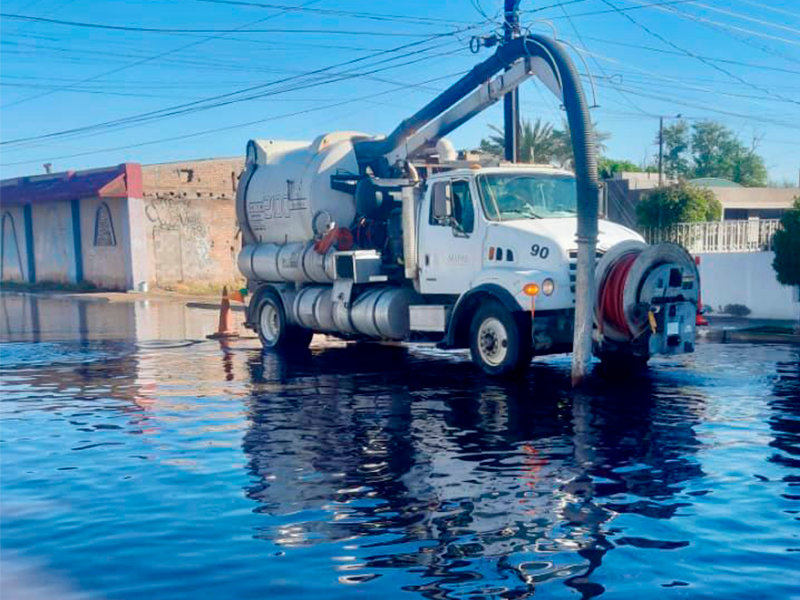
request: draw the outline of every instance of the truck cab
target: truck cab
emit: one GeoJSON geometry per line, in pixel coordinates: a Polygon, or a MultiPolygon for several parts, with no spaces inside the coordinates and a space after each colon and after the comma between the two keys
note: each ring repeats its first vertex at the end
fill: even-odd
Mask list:
{"type": "MultiPolygon", "coordinates": [[[[507,289],[525,309],[529,309],[529,298],[522,292],[525,284],[549,281],[537,302],[540,310],[570,308],[574,301],[574,272],[577,201],[574,175],[568,171],[546,165],[515,165],[500,167],[456,169],[429,177],[418,217],[419,291],[424,294],[458,295],[483,284],[497,284],[507,289]]],[[[644,241],[639,234],[618,224],[600,220],[598,252],[626,240],[644,241]]]]}
{"type": "MultiPolygon", "coordinates": [[[[440,323],[443,347],[470,347],[474,359],[485,371],[501,373],[528,363],[531,355],[569,351],[572,343],[575,298],[576,231],[577,195],[574,175],[568,171],[547,165],[513,165],[486,167],[475,166],[437,173],[427,179],[417,216],[418,291],[427,299],[434,299],[438,304],[411,308],[411,330],[421,329],[432,333],[433,322],[440,323]],[[519,353],[510,351],[511,346],[522,348],[519,353]],[[477,309],[489,306],[481,315],[477,309]]],[[[599,224],[598,257],[611,247],[626,241],[643,242],[640,235],[618,224],[602,220],[599,224]]]]}

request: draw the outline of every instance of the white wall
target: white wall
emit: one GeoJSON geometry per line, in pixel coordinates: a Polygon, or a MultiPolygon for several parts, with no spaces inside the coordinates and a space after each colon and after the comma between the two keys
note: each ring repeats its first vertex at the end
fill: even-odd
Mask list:
{"type": "Polygon", "coordinates": [[[752,311],[749,316],[753,318],[776,319],[797,319],[800,312],[800,303],[795,301],[796,295],[793,288],[781,285],[777,280],[772,264],[775,252],[751,252],[749,253],[717,253],[699,254],[700,259],[701,291],[704,305],[712,307],[715,312],[719,312],[720,307],[729,304],[741,304],[746,306],[752,311]]]}
{"type": "Polygon", "coordinates": [[[104,289],[127,290],[126,266],[126,254],[128,250],[126,198],[102,198],[94,197],[80,199],[81,241],[84,280],[104,289]],[[98,210],[103,204],[107,205],[114,244],[112,245],[96,245],[95,232],[98,225],[98,210]]]}

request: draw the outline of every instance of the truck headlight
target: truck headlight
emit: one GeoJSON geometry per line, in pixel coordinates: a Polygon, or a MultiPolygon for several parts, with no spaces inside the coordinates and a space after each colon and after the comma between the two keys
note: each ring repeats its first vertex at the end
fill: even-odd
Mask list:
{"type": "Polygon", "coordinates": [[[543,281],[541,286],[541,290],[545,296],[549,296],[553,293],[555,288],[555,284],[553,280],[548,278],[543,281]]]}

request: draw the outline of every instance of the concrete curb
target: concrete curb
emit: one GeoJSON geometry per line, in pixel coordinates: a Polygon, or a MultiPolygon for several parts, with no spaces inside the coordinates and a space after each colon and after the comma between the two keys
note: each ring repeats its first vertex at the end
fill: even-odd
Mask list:
{"type": "Polygon", "coordinates": [[[800,335],[789,333],[765,332],[756,330],[740,329],[729,330],[727,329],[717,329],[715,330],[710,330],[704,333],[699,333],[697,340],[702,343],[742,343],[765,344],[795,344],[800,345],[800,335]]]}

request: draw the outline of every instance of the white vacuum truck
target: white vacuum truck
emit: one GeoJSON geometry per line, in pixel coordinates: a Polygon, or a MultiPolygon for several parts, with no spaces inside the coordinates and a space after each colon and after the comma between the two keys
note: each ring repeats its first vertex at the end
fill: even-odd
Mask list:
{"type": "Polygon", "coordinates": [[[237,261],[251,294],[245,325],[257,331],[264,348],[279,350],[307,347],[315,331],[345,338],[436,342],[443,348],[469,348],[474,362],[489,375],[504,375],[521,371],[535,355],[571,351],[575,327],[578,242],[596,237],[593,350],[601,358],[643,363],[652,355],[693,352],[699,278],[693,259],[672,243],[648,247],[636,232],[597,217],[597,174],[588,114],[574,67],[558,44],[541,36],[527,36],[504,46],[385,138],[343,131],[320,136],[312,142],[250,141],[237,196],[237,215],[245,243],[237,261]],[[576,174],[549,166],[510,164],[492,166],[458,159],[445,135],[535,74],[564,102],[574,138],[576,174]]]}

